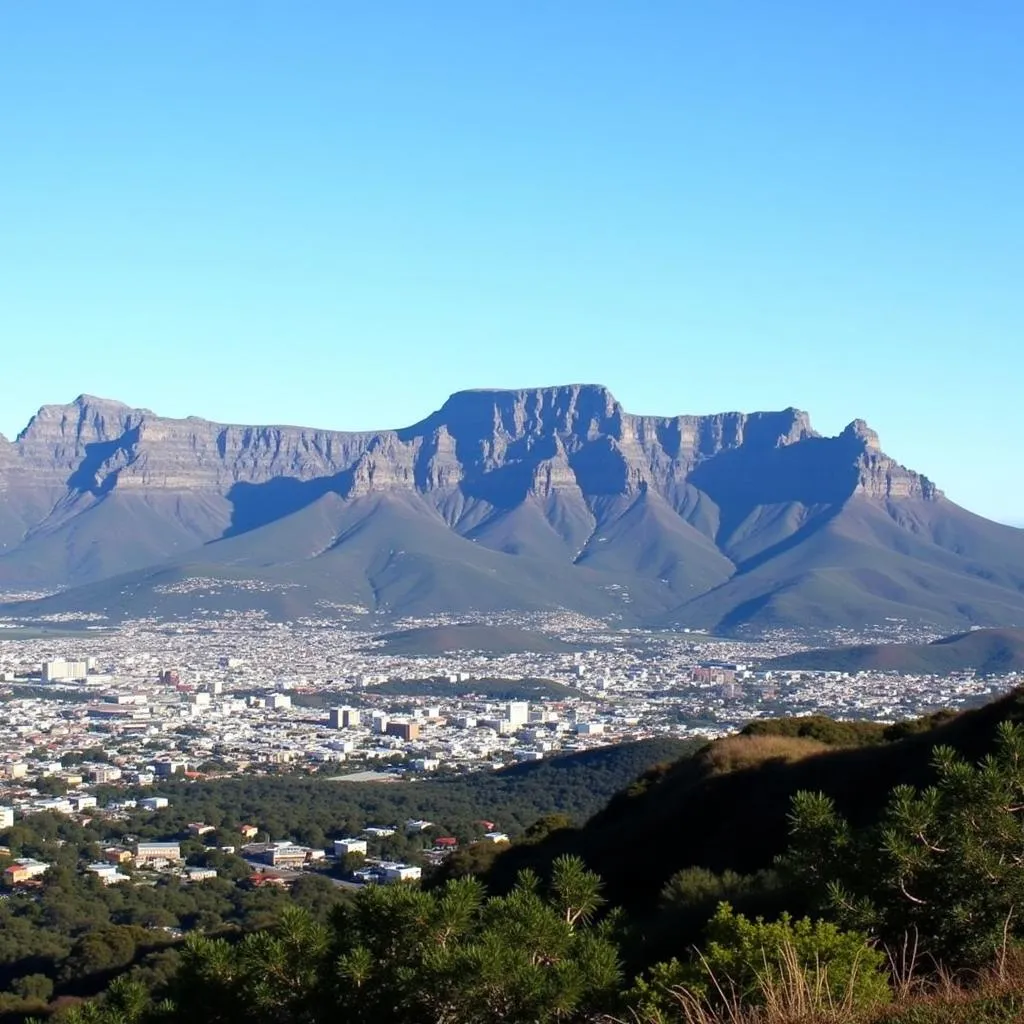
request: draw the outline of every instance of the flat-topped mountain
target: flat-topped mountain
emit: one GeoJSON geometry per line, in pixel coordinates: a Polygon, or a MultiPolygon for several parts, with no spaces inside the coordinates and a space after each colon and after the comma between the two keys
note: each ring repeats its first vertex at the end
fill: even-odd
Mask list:
{"type": "Polygon", "coordinates": [[[603,386],[577,385],[516,391],[479,390],[456,393],[428,418],[402,429],[352,433],[283,426],[229,426],[191,417],[177,420],[86,395],[67,406],[44,406],[13,443],[0,438],[0,589],[70,588],[44,606],[122,614],[178,614],[197,607],[263,607],[275,615],[325,614],[337,604],[407,614],[566,609],[633,622],[713,626],[826,625],[903,618],[953,625],[1024,623],[1024,532],[988,522],[947,501],[931,481],[883,454],[876,433],[857,420],[835,437],[820,437],[801,410],[661,417],[628,414],[603,386]]]}

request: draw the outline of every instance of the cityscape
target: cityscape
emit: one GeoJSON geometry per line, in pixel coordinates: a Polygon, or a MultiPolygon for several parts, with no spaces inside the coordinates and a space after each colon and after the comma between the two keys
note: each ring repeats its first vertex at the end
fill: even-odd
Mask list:
{"type": "MultiPolygon", "coordinates": [[[[389,622],[383,635],[366,614],[281,624],[251,613],[170,623],[139,619],[110,629],[93,623],[52,622],[35,633],[11,618],[0,624],[0,826],[44,812],[89,819],[168,807],[160,786],[174,780],[214,780],[235,776],[301,773],[338,781],[409,785],[419,779],[504,770],[512,765],[663,736],[704,741],[735,732],[758,718],[810,715],[887,723],[982,704],[1022,683],[1018,672],[984,677],[971,671],[942,676],[762,668],[762,663],[822,641],[785,633],[754,641],[718,638],[697,632],[612,631],[579,615],[504,616],[502,626],[565,648],[544,653],[464,651],[429,654],[392,653],[386,637],[473,625],[444,618],[389,622]],[[125,794],[98,806],[96,788],[125,794]]],[[[360,836],[338,836],[328,849],[309,849],[287,836],[263,836],[238,851],[261,873],[268,867],[293,872],[359,854],[400,827],[426,831],[433,823],[413,818],[407,823],[383,823],[360,836]]],[[[182,865],[177,836],[167,836],[162,843],[113,846],[102,862],[86,866],[107,884],[127,879],[117,868],[129,857],[137,868],[171,871],[193,882],[214,876],[209,868],[182,865]]],[[[378,858],[353,865],[338,884],[408,880],[452,853],[457,843],[441,836],[413,865],[378,858]]],[[[934,634],[891,624],[859,636],[838,630],[825,639],[835,644],[879,639],[930,640],[934,634]]],[[[30,884],[46,865],[23,857],[7,870],[8,884],[30,884]]],[[[495,826],[481,833],[481,841],[506,843],[510,836],[495,826]]],[[[193,838],[214,829],[195,822],[193,838]]]]}

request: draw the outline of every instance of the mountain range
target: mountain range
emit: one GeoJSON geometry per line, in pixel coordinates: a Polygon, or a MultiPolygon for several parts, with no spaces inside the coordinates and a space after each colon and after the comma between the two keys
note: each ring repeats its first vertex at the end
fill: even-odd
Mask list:
{"type": "Polygon", "coordinates": [[[564,609],[628,625],[683,625],[724,631],[792,626],[823,628],[898,619],[944,627],[1024,624],[1024,531],[990,522],[948,501],[932,481],[883,454],[876,433],[858,419],[835,437],[821,437],[801,410],[660,417],[628,414],[604,386],[576,385],[516,391],[482,390],[455,393],[438,411],[408,428],[357,433],[277,426],[227,426],[196,418],[175,419],[84,395],[69,405],[43,406],[13,443],[0,436],[0,591],[59,591],[40,601],[5,606],[5,614],[90,613],[118,617],[257,608],[283,620],[356,608],[397,615],[486,614],[564,609]]]}

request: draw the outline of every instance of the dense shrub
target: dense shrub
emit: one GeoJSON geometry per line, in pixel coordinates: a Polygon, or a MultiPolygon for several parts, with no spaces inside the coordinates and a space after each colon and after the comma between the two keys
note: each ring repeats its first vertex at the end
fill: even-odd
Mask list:
{"type": "Polygon", "coordinates": [[[792,803],[792,847],[782,866],[799,882],[820,893],[823,904],[849,926],[869,929],[891,943],[908,934],[916,934],[925,953],[948,968],[975,967],[991,961],[1011,937],[1024,934],[1024,784],[1024,727],[1006,722],[999,726],[997,750],[975,767],[944,746],[933,751],[937,784],[921,790],[908,786],[895,787],[879,824],[857,830],[838,814],[832,801],[820,794],[799,793],[792,803]]]}
{"type": "Polygon", "coordinates": [[[724,1008],[735,1004],[795,1009],[800,1006],[809,1013],[840,1007],[853,1011],[886,1002],[892,997],[885,969],[886,954],[872,947],[863,933],[841,930],[831,923],[804,918],[795,921],[786,914],[775,922],[748,919],[723,903],[709,923],[705,945],[688,961],[673,960],[656,965],[636,985],[631,996],[642,1019],[657,1021],[683,1020],[687,997],[705,1006],[724,1008]]]}

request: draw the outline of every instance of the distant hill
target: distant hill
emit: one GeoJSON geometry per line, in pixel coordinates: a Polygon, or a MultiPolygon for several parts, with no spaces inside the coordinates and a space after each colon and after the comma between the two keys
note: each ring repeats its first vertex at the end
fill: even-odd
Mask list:
{"type": "Polygon", "coordinates": [[[525,700],[529,701],[548,700],[563,700],[579,697],[579,691],[553,680],[532,678],[512,679],[476,678],[452,684],[445,679],[435,678],[426,680],[396,680],[367,686],[360,692],[382,694],[394,697],[402,696],[446,699],[474,697],[490,700],[525,700]]]}
{"type": "Polygon", "coordinates": [[[832,628],[901,619],[951,630],[977,625],[1024,626],[1024,531],[987,521],[948,501],[932,481],[885,454],[874,431],[857,419],[835,437],[818,435],[802,410],[662,416],[632,415],[601,385],[568,385],[536,389],[463,391],[412,426],[372,432],[340,432],[305,427],[224,425],[192,417],[177,420],[84,394],[68,405],[43,406],[14,441],[0,440],[0,592],[62,591],[40,601],[4,606],[3,614],[24,618],[91,613],[116,621],[134,617],[179,618],[210,612],[257,609],[280,621],[368,612],[384,618],[444,614],[479,619],[500,612],[573,612],[624,626],[697,627],[720,633],[781,627],[832,628]]]}
{"type": "Polygon", "coordinates": [[[508,626],[493,626],[471,623],[460,623],[448,625],[408,629],[381,635],[375,639],[384,643],[376,648],[390,653],[411,656],[427,656],[459,651],[474,651],[492,655],[504,655],[520,653],[573,653],[577,648],[547,634],[508,626]]]}
{"type": "Polygon", "coordinates": [[[894,671],[907,674],[927,674],[940,675],[972,669],[981,674],[999,674],[1024,670],[1024,629],[997,628],[971,630],[925,644],[885,644],[853,646],[806,651],[774,659],[764,663],[765,668],[854,672],[863,671],[894,671]]]}

